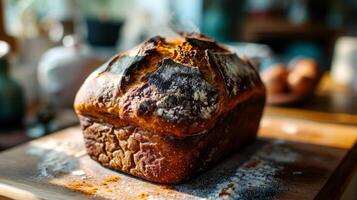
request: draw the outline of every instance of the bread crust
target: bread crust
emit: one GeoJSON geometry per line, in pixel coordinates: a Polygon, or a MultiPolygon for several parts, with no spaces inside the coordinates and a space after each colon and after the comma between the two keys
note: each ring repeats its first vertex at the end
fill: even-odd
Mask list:
{"type": "Polygon", "coordinates": [[[118,128],[110,124],[106,124],[89,117],[80,116],[80,118],[84,134],[85,144],[89,155],[104,166],[122,172],[154,182],[161,183],[181,183],[191,178],[198,173],[208,168],[221,159],[255,139],[257,130],[264,104],[261,95],[240,103],[230,112],[219,120],[214,128],[200,135],[191,136],[183,138],[178,138],[171,136],[165,136],[143,130],[138,127],[133,126],[129,126],[118,128]]]}
{"type": "Polygon", "coordinates": [[[188,179],[196,173],[205,169],[225,155],[255,138],[265,101],[265,88],[257,72],[250,63],[242,60],[236,55],[209,38],[199,34],[183,34],[178,39],[170,40],[159,37],[155,37],[131,50],[118,54],[90,75],[77,93],[74,105],[75,110],[79,117],[83,130],[87,150],[89,155],[106,167],[120,171],[155,182],[164,183],[178,183],[188,179]]]}

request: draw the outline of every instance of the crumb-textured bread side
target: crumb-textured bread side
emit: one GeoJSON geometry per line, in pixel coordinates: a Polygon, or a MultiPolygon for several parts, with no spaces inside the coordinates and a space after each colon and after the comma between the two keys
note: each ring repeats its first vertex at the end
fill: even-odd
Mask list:
{"type": "Polygon", "coordinates": [[[169,40],[156,36],[132,50],[120,53],[90,75],[77,94],[74,106],[80,120],[84,134],[86,148],[91,157],[107,167],[155,182],[166,183],[178,183],[188,179],[197,172],[205,169],[233,150],[238,148],[245,143],[255,138],[265,101],[265,89],[255,69],[246,61],[242,60],[236,55],[205,36],[197,34],[187,34],[177,39],[169,40]]]}

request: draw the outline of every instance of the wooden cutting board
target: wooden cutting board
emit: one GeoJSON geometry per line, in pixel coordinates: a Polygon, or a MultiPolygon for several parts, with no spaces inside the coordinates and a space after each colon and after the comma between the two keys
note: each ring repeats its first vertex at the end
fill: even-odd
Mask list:
{"type": "Polygon", "coordinates": [[[355,145],[357,133],[357,127],[326,124],[274,117],[265,117],[262,122],[258,140],[241,151],[225,159],[209,171],[201,174],[185,184],[175,185],[165,185],[155,184],[104,168],[87,156],[84,149],[80,127],[70,128],[4,152],[0,154],[0,199],[109,199],[245,199],[329,199],[337,198],[342,192],[356,164],[357,149],[355,145]]]}

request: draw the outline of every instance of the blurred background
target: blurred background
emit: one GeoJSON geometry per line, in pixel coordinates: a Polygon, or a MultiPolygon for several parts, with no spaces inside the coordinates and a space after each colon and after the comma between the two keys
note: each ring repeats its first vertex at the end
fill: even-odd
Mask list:
{"type": "Polygon", "coordinates": [[[72,109],[74,95],[88,74],[116,53],[134,46],[153,35],[175,36],[177,31],[191,31],[204,33],[227,45],[240,56],[247,56],[260,72],[269,92],[266,113],[273,115],[283,114],[347,124],[357,124],[357,1],[352,0],[210,0],[22,0],[0,0],[0,151],[18,144],[76,124],[77,120],[72,109]],[[308,111],[303,113],[299,110],[308,111]]]}

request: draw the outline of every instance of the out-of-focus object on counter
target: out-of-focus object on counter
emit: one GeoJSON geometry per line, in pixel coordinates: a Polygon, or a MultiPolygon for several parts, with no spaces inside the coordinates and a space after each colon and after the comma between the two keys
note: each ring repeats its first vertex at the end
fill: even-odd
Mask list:
{"type": "Polygon", "coordinates": [[[337,40],[334,51],[334,55],[332,65],[332,78],[339,84],[351,87],[357,90],[357,37],[348,37],[344,36],[346,37],[341,37],[337,40]]]}
{"type": "Polygon", "coordinates": [[[108,0],[104,1],[100,0],[94,0],[90,3],[84,0],[80,0],[76,6],[79,11],[78,20],[79,24],[77,24],[78,28],[76,33],[78,33],[82,39],[83,37],[86,43],[92,47],[99,48],[103,48],[107,50],[113,49],[117,46],[120,39],[123,26],[126,22],[126,18],[129,13],[133,12],[134,2],[137,1],[115,0],[108,0]]]}
{"type": "Polygon", "coordinates": [[[11,36],[8,35],[5,30],[4,17],[3,6],[3,2],[4,1],[0,0],[0,31],[0,36],[1,40],[3,40],[9,43],[12,48],[11,47],[11,51],[16,51],[16,45],[15,38],[11,36]]]}
{"type": "Polygon", "coordinates": [[[10,129],[21,126],[25,112],[25,103],[22,89],[19,84],[10,77],[8,73],[9,68],[9,64],[6,56],[10,50],[9,46],[5,41],[0,41],[0,129],[10,129]]]}
{"type": "Polygon", "coordinates": [[[286,92],[287,88],[288,88],[287,81],[288,76],[289,72],[283,64],[274,64],[276,65],[272,66],[266,70],[264,72],[262,75],[262,79],[266,86],[267,92],[270,94],[278,94],[286,92]]]}
{"type": "Polygon", "coordinates": [[[78,39],[74,36],[66,36],[63,40],[63,46],[56,47],[49,50],[43,55],[40,61],[38,71],[38,77],[41,88],[44,94],[44,98],[49,98],[49,102],[57,108],[72,108],[74,97],[76,92],[87,76],[94,70],[104,62],[99,58],[93,55],[90,50],[79,44],[78,39]]]}
{"type": "Polygon", "coordinates": [[[115,47],[119,38],[119,32],[123,24],[122,20],[118,22],[114,21],[107,21],[99,20],[91,18],[86,19],[87,36],[87,40],[90,45],[96,46],[115,47]]]}
{"type": "Polygon", "coordinates": [[[330,72],[325,72],[322,76],[319,82],[318,86],[315,90],[313,95],[306,101],[299,103],[291,105],[277,106],[267,106],[265,110],[265,114],[270,115],[296,118],[300,118],[311,121],[317,121],[327,123],[331,123],[353,125],[357,125],[357,95],[356,91],[349,87],[344,85],[338,84],[331,76],[330,72]]]}
{"type": "Polygon", "coordinates": [[[68,109],[54,110],[53,106],[46,104],[48,105],[44,105],[37,110],[34,117],[28,120],[27,124],[27,128],[25,131],[27,137],[32,138],[38,138],[43,136],[68,127],[78,124],[78,119],[72,109],[68,109]]]}
{"type": "Polygon", "coordinates": [[[319,68],[317,63],[315,60],[311,59],[298,59],[294,60],[289,64],[290,70],[287,81],[288,81],[289,88],[292,93],[298,95],[304,95],[309,94],[313,91],[316,86],[320,76],[319,68]]]}
{"type": "Polygon", "coordinates": [[[271,66],[265,70],[261,72],[262,79],[266,86],[268,93],[267,103],[273,105],[284,105],[296,103],[305,100],[309,95],[313,93],[319,81],[321,72],[320,72],[318,63],[314,59],[308,58],[295,58],[286,66],[283,64],[275,64],[271,66]]]}

